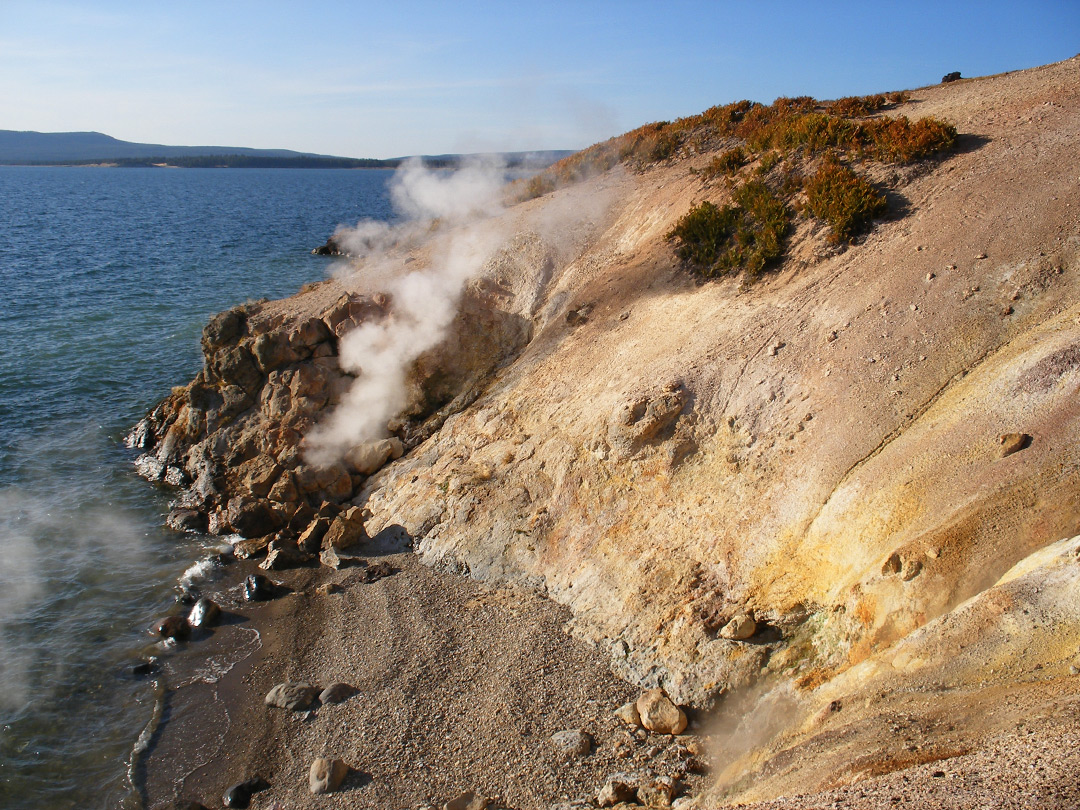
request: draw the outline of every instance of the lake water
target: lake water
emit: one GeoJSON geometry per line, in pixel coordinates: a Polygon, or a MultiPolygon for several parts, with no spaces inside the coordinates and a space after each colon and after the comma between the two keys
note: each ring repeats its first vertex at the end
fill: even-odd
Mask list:
{"type": "Polygon", "coordinates": [[[199,332],[210,315],[248,299],[290,295],[306,282],[325,277],[330,260],[309,254],[341,223],[390,218],[387,170],[188,170],[0,167],[0,326],[4,338],[0,354],[0,806],[7,810],[139,806],[127,776],[133,746],[150,719],[156,701],[152,684],[131,674],[150,640],[146,629],[175,602],[178,577],[206,552],[201,540],[162,528],[169,495],[135,476],[122,434],[175,385],[186,383],[200,368],[199,332]]]}

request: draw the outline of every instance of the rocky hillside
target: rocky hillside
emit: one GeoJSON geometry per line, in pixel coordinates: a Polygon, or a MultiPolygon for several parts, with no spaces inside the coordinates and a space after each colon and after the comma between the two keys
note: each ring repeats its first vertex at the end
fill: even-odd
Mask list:
{"type": "MultiPolygon", "coordinates": [[[[250,303],[214,318],[203,334],[206,367],[190,385],[177,389],[132,434],[144,473],[182,489],[171,520],[180,528],[244,535],[237,552],[280,568],[385,532],[408,538],[424,562],[484,579],[530,584],[573,610],[572,632],[610,650],[612,669],[633,683],[663,689],[715,733],[713,804],[819,789],[968,753],[1023,719],[1075,710],[1074,660],[1080,646],[1080,510],[1080,174],[1080,59],[1044,68],[920,89],[872,116],[935,117],[960,133],[952,152],[902,164],[857,155],[850,160],[887,197],[888,209],[850,246],[804,209],[786,233],[783,256],[750,284],[737,275],[702,282],[681,264],[667,235],[698,202],[730,203],[739,183],[710,171],[731,140],[692,137],[647,165],[624,162],[483,218],[411,233],[354,262],[353,271],[283,301],[250,303]],[[464,290],[445,338],[410,362],[403,395],[381,434],[340,447],[339,462],[313,464],[304,438],[345,400],[366,361],[343,361],[348,333],[394,322],[408,292],[385,279],[438,266],[465,240],[482,259],[460,279],[464,290]]],[[[817,165],[804,148],[785,158],[793,169],[809,175],[817,165]]],[[[764,156],[751,154],[741,176],[757,171],[764,156]]]]}

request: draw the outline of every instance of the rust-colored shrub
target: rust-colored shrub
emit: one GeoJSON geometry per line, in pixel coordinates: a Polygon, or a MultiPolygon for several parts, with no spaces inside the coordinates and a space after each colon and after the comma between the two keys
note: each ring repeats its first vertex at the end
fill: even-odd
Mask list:
{"type": "Polygon", "coordinates": [[[859,233],[868,228],[872,219],[883,213],[887,207],[886,198],[868,181],[834,158],[827,158],[821,165],[815,174],[805,181],[804,187],[807,195],[806,209],[812,214],[826,221],[832,228],[831,240],[835,242],[849,242],[859,233]]]}

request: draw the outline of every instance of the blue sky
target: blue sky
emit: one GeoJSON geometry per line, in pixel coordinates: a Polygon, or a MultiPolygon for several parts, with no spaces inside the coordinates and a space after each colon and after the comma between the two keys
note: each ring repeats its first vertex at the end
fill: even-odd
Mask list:
{"type": "Polygon", "coordinates": [[[927,85],[954,69],[973,77],[1068,59],[1080,52],[1080,0],[1049,2],[711,2],[482,2],[392,2],[199,0],[165,3],[119,0],[0,0],[0,129],[51,131],[96,130],[127,140],[174,144],[255,146],[361,157],[390,157],[408,154],[582,147],[647,122],[670,119],[742,98],[769,101],[782,94],[828,98],[927,85]]]}

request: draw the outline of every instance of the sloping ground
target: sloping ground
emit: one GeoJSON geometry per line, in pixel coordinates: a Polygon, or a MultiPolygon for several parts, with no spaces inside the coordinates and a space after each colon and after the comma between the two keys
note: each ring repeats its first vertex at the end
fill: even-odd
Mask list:
{"type": "Polygon", "coordinates": [[[817,790],[975,750],[1024,719],[1040,735],[1040,715],[1075,711],[1070,664],[1080,644],[1075,543],[1054,544],[1080,533],[1080,181],[1074,157],[1080,146],[1080,58],[1042,68],[914,91],[897,113],[942,118],[961,132],[959,151],[938,163],[907,169],[874,168],[892,188],[891,213],[861,243],[842,251],[829,244],[824,227],[801,219],[783,265],[743,292],[736,278],[699,285],[677,266],[665,235],[696,201],[726,201],[727,187],[700,175],[713,154],[685,155],[639,173],[618,170],[516,206],[479,227],[502,248],[470,284],[450,341],[420,361],[431,402],[395,425],[407,452],[375,473],[344,466],[323,477],[301,463],[295,442],[342,395],[336,338],[341,323],[388,318],[394,304],[374,294],[385,268],[438,264],[439,237],[365,262],[356,278],[316,286],[289,300],[246,307],[231,326],[220,321],[207,333],[207,372],[154,413],[136,443],[152,451],[148,471],[190,485],[188,500],[208,514],[212,531],[246,520],[236,501],[245,490],[269,499],[258,531],[298,532],[314,518],[320,497],[361,506],[369,535],[401,525],[425,561],[484,580],[509,579],[539,588],[572,610],[574,632],[609,649],[613,670],[636,684],[661,687],[715,726],[717,786],[706,805],[817,790]],[[725,638],[720,629],[740,615],[753,616],[757,632],[742,641],[725,638]],[[339,299],[346,288],[367,298],[339,299]]]}
{"type": "MultiPolygon", "coordinates": [[[[980,592],[1031,553],[1080,531],[1077,390],[1080,378],[1077,176],[1072,158],[1080,129],[1078,61],[915,92],[910,114],[934,113],[965,134],[961,152],[901,187],[908,216],[879,225],[864,243],[836,256],[805,226],[782,272],[740,295],[734,281],[695,286],[675,269],[663,236],[694,201],[716,194],[689,171],[707,160],[689,160],[624,180],[615,222],[550,282],[548,301],[567,301],[487,393],[430,441],[368,482],[364,501],[373,514],[369,527],[403,523],[428,559],[453,557],[481,578],[527,578],[573,609],[578,633],[611,645],[615,668],[633,680],[662,686],[679,700],[704,704],[762,683],[797,684],[792,700],[816,708],[831,681],[980,592]],[[746,610],[766,629],[744,643],[719,638],[715,628],[746,610]],[[1002,435],[1029,434],[1030,446],[1003,457],[1002,435]],[[560,317],[588,304],[587,320],[560,317]],[[895,553],[899,571],[882,570],[895,553]]],[[[965,690],[982,681],[980,670],[1039,641],[1017,631],[955,680],[965,690]]],[[[1077,646],[1050,647],[1033,679],[1062,677],[1077,646]]],[[[827,782],[837,772],[798,759],[791,779],[804,790],[827,782]]],[[[1075,640],[1076,616],[1065,610],[1054,633],[1075,640]]],[[[960,615],[961,636],[981,632],[976,620],[960,615]]],[[[758,797],[793,784],[756,781],[758,797]]],[[[946,645],[929,653],[942,664],[957,652],[946,645]]],[[[979,691],[966,706],[994,696],[979,691]]]]}

